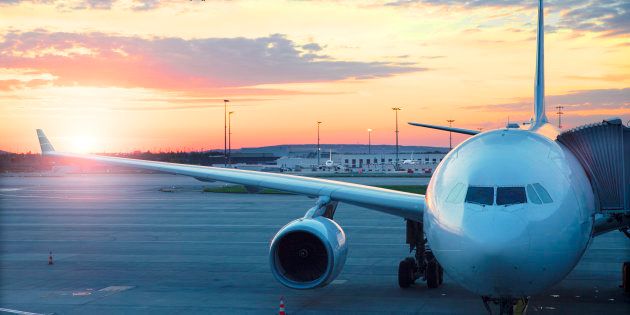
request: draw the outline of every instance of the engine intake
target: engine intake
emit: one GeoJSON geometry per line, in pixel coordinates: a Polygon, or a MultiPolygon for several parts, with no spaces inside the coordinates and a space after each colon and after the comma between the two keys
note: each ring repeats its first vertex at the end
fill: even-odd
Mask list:
{"type": "Polygon", "coordinates": [[[296,289],[309,289],[324,286],[336,278],[341,271],[345,263],[347,248],[345,234],[339,225],[332,220],[322,217],[304,218],[290,222],[279,231],[271,242],[270,253],[270,264],[274,277],[285,286],[296,289]]]}

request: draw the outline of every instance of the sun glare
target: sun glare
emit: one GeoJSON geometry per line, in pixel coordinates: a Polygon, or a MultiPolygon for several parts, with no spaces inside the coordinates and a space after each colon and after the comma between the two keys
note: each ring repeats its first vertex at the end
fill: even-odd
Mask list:
{"type": "Polygon", "coordinates": [[[71,142],[72,146],[72,152],[79,153],[89,153],[93,151],[95,147],[95,143],[94,138],[86,136],[78,136],[73,138],[71,142]]]}

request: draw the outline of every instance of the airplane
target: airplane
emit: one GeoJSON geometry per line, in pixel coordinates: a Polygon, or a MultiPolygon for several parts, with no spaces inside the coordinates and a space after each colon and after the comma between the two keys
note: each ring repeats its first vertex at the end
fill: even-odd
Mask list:
{"type": "Polygon", "coordinates": [[[328,167],[333,167],[334,165],[334,161],[332,159],[332,148],[329,153],[329,159],[325,162],[325,166],[328,167]]]}
{"type": "MultiPolygon", "coordinates": [[[[424,280],[429,288],[439,288],[445,272],[452,281],[480,296],[487,309],[498,308],[500,314],[511,314],[525,311],[530,297],[545,290],[561,280],[576,266],[594,237],[617,229],[630,238],[630,153],[630,131],[618,118],[584,126],[561,133],[548,122],[545,111],[544,86],[544,41],[543,0],[538,1],[537,57],[535,80],[534,119],[527,130],[513,125],[494,130],[480,131],[418,123],[409,124],[470,135],[468,139],[451,150],[436,169],[424,195],[406,193],[361,185],[314,178],[232,169],[179,164],[94,155],[57,152],[40,128],[37,132],[43,156],[73,158],[189,176],[202,180],[212,180],[244,185],[251,193],[266,187],[315,198],[315,203],[304,215],[281,228],[270,243],[269,262],[273,276],[282,284],[292,289],[313,289],[327,285],[339,275],[345,263],[348,247],[343,229],[333,219],[339,203],[359,206],[404,218],[406,222],[406,241],[413,255],[402,260],[398,267],[398,285],[405,289],[419,279],[424,280]]],[[[630,262],[625,262],[622,279],[625,290],[630,291],[630,262]]]]}
{"type": "Polygon", "coordinates": [[[413,160],[413,154],[414,154],[412,151],[411,157],[408,159],[403,160],[402,163],[404,165],[413,165],[417,164],[417,161],[415,160],[413,160]]]}

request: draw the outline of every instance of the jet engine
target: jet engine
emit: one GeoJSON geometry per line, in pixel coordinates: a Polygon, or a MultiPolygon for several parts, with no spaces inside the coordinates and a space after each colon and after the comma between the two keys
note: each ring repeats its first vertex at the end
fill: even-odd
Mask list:
{"type": "Polygon", "coordinates": [[[274,237],[270,246],[270,264],[273,275],[281,284],[294,289],[310,289],[325,286],[336,278],[341,271],[345,263],[347,253],[347,249],[345,233],[337,223],[327,218],[319,216],[314,218],[303,218],[295,220],[284,226],[274,237]]]}

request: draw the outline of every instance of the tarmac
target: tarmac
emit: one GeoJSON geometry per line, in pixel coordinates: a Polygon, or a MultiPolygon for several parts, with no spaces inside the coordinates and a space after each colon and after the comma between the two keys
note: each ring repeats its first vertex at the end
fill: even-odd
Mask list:
{"type": "MultiPolygon", "coordinates": [[[[397,284],[397,269],[399,261],[408,255],[403,219],[349,205],[339,205],[335,219],[346,231],[349,247],[348,259],[343,271],[331,285],[320,289],[301,291],[288,289],[274,280],[268,265],[268,242],[284,224],[303,215],[314,203],[313,199],[291,195],[227,194],[200,192],[204,186],[222,184],[200,182],[188,177],[168,175],[73,175],[58,177],[0,177],[0,313],[16,311],[49,314],[277,314],[280,300],[284,295],[287,314],[486,314],[481,299],[450,280],[447,274],[441,288],[429,290],[423,282],[403,291],[397,284]],[[47,263],[52,250],[53,265],[47,263]]],[[[561,283],[530,299],[529,314],[630,314],[630,299],[620,288],[622,261],[630,261],[630,241],[622,233],[612,232],[596,238],[577,267],[561,283]]],[[[389,179],[359,179],[366,184],[413,183],[407,178],[389,179]]]]}

